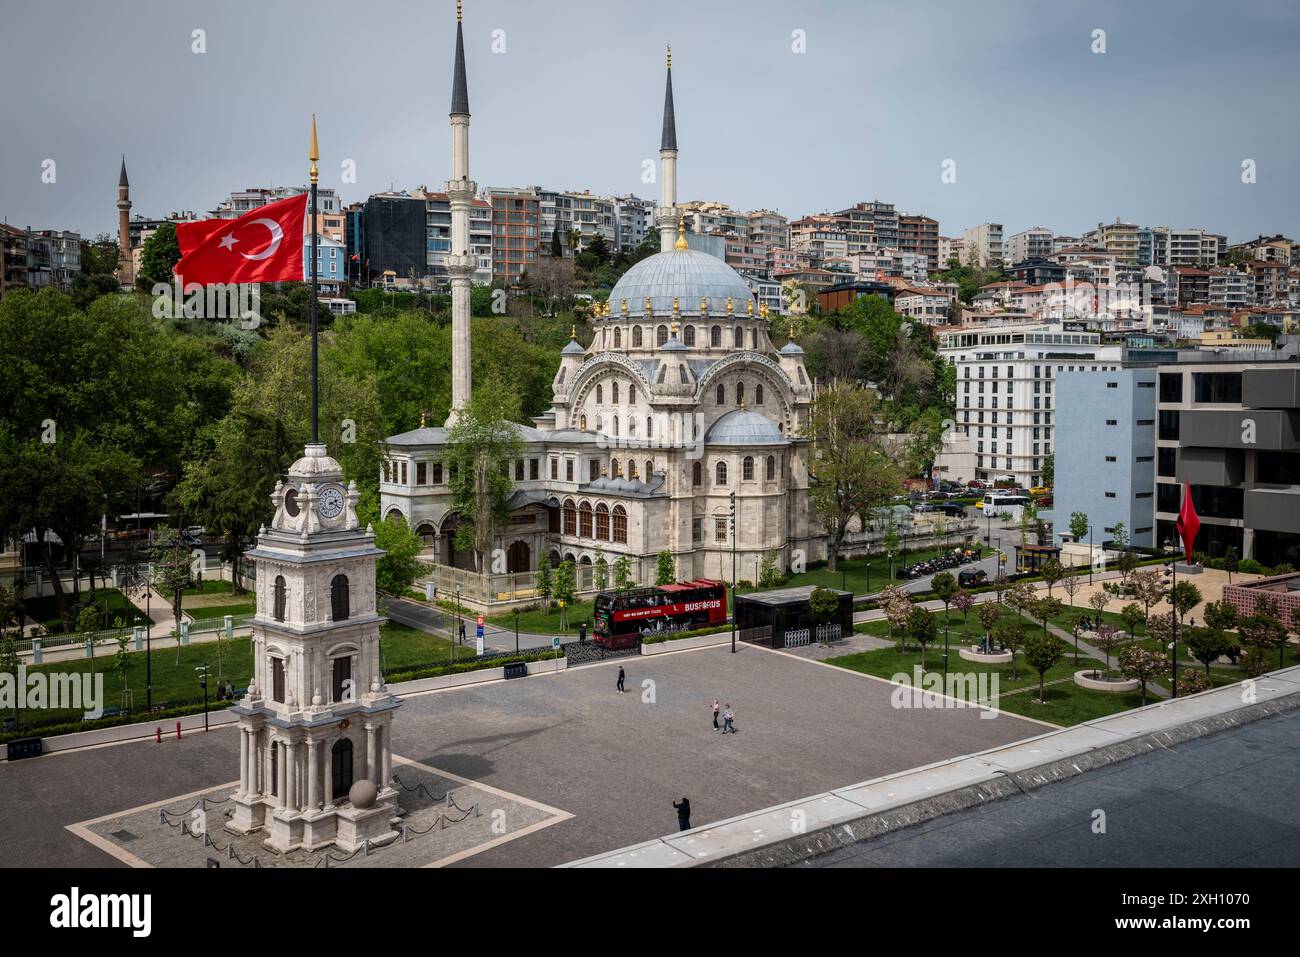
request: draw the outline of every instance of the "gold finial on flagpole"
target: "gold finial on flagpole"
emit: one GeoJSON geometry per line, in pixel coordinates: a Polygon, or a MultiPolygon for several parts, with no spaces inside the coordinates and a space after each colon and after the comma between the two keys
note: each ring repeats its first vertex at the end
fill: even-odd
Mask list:
{"type": "Polygon", "coordinates": [[[667,46],[667,68],[671,71],[672,61],[671,46],[669,43],[667,46]]]}
{"type": "Polygon", "coordinates": [[[318,179],[319,172],[317,164],[319,157],[319,152],[317,136],[316,117],[313,112],[312,119],[311,142],[310,141],[309,159],[311,163],[310,173],[311,182],[316,183],[318,179]]]}

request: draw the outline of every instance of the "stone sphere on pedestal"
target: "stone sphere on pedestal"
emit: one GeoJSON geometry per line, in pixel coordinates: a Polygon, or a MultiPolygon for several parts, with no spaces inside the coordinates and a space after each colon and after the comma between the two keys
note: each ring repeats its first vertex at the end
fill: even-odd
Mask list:
{"type": "Polygon", "coordinates": [[[374,806],[378,796],[377,788],[373,782],[363,779],[353,783],[349,791],[349,800],[353,807],[359,810],[365,810],[374,806]]]}

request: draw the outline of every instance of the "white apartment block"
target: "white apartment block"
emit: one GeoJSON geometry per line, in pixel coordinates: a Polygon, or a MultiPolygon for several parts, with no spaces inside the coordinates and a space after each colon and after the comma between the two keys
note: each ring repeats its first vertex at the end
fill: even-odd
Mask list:
{"type": "Polygon", "coordinates": [[[1003,236],[1003,228],[1001,224],[986,223],[964,229],[962,263],[986,268],[997,262],[1005,262],[1005,254],[1003,236]]]}
{"type": "Polygon", "coordinates": [[[954,259],[963,263],[964,241],[959,237],[955,238],[939,236],[938,267],[942,269],[947,268],[949,262],[954,259]]]}
{"type": "Polygon", "coordinates": [[[747,214],[748,224],[748,234],[751,241],[769,248],[790,248],[790,230],[788,218],[774,211],[764,209],[752,211],[747,214]]]}
{"type": "Polygon", "coordinates": [[[1041,226],[1037,226],[1030,229],[1021,231],[1007,238],[1005,242],[1006,261],[1011,264],[1033,259],[1046,259],[1051,257],[1054,251],[1054,237],[1051,230],[1041,226]]]}
{"type": "MultiPolygon", "coordinates": [[[[637,247],[644,239],[647,233],[653,230],[654,199],[641,199],[633,195],[623,197],[617,196],[607,197],[614,209],[615,241],[613,251],[616,253],[629,252],[637,247]]],[[[543,239],[549,241],[549,235],[544,235],[543,239]]]]}
{"type": "Polygon", "coordinates": [[[1197,228],[1178,229],[1162,226],[1140,228],[1139,233],[1139,263],[1143,265],[1201,267],[1215,266],[1227,248],[1226,237],[1197,228]]]}
{"type": "Polygon", "coordinates": [[[975,478],[985,481],[1010,480],[1025,487],[1041,484],[1043,464],[1054,448],[1054,406],[1053,383],[1058,372],[1102,371],[1120,368],[1123,347],[1102,345],[1099,333],[1068,332],[1055,325],[1021,325],[962,330],[941,335],[940,355],[956,369],[957,426],[975,445],[975,478]]]}

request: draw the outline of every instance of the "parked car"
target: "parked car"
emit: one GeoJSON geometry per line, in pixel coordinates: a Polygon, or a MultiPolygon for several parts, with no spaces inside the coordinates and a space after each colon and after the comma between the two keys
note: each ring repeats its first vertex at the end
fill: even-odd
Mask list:
{"type": "Polygon", "coordinates": [[[1046,495],[1051,491],[1051,487],[1035,486],[1028,489],[1030,496],[1041,496],[1046,495]]]}
{"type": "Polygon", "coordinates": [[[988,487],[986,483],[978,480],[972,480],[967,487],[972,490],[982,490],[988,487]]]}
{"type": "Polygon", "coordinates": [[[986,583],[988,579],[987,571],[980,569],[961,571],[958,576],[958,585],[964,588],[977,587],[986,583]]]}

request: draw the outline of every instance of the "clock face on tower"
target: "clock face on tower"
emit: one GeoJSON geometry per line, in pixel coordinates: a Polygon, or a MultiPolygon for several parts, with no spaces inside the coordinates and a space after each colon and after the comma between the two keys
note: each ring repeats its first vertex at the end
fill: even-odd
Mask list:
{"type": "Polygon", "coordinates": [[[343,492],[336,487],[327,487],[320,494],[318,506],[318,510],[321,517],[327,519],[333,519],[342,514],[344,506],[343,492]]]}

